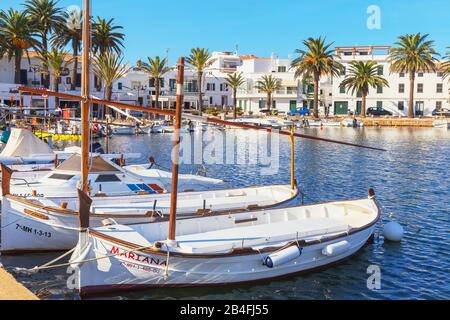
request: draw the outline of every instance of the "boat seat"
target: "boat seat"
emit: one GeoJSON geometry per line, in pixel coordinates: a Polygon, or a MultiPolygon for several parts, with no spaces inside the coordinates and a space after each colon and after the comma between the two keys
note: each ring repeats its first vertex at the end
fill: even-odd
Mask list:
{"type": "Polygon", "coordinates": [[[324,218],[314,218],[312,219],[304,219],[274,223],[224,229],[196,234],[185,235],[177,237],[177,241],[182,252],[193,254],[213,254],[228,253],[234,249],[261,246],[265,244],[271,244],[279,242],[292,241],[297,239],[301,240],[307,237],[315,237],[328,234],[332,234],[349,231],[349,226],[343,221],[324,218]]]}

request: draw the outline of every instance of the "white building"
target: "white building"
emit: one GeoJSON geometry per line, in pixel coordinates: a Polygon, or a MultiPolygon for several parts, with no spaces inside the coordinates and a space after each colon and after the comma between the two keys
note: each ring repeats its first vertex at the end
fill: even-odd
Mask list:
{"type": "MultiPolygon", "coordinates": [[[[361,97],[356,93],[353,95],[340,85],[344,78],[351,61],[376,61],[379,65],[378,73],[386,78],[389,83],[389,87],[370,89],[367,99],[367,108],[376,107],[381,107],[391,112],[395,115],[404,116],[408,115],[408,109],[409,93],[410,87],[408,74],[391,73],[390,68],[390,64],[388,61],[388,54],[390,47],[386,46],[359,46],[355,47],[336,47],[336,53],[345,68],[340,76],[334,78],[332,94],[333,98],[333,112],[337,115],[346,115],[350,112],[359,114],[361,110],[361,97]]],[[[442,78],[442,71],[428,73],[426,72],[420,72],[416,74],[415,87],[415,109],[416,115],[430,116],[436,108],[449,107],[449,93],[450,87],[448,82],[442,78]]]]}
{"type": "MultiPolygon", "coordinates": [[[[270,58],[262,58],[251,55],[245,55],[240,57],[242,61],[241,66],[237,68],[237,71],[242,73],[247,82],[238,92],[237,98],[239,107],[246,113],[258,114],[267,109],[267,94],[255,88],[256,84],[264,75],[271,75],[280,80],[282,88],[273,94],[273,108],[279,112],[284,113],[294,110],[313,107],[313,85],[305,83],[300,79],[295,77],[295,70],[291,68],[291,59],[280,59],[273,53],[270,58]]],[[[325,114],[325,107],[329,107],[331,103],[331,81],[325,76],[320,83],[320,113],[325,114]]]]}

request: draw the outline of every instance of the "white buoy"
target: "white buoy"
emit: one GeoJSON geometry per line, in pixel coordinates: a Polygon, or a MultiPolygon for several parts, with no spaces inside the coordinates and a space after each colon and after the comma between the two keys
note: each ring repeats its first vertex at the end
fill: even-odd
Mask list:
{"type": "Polygon", "coordinates": [[[395,222],[389,222],[389,223],[385,225],[383,230],[383,234],[385,238],[386,239],[393,242],[401,242],[402,239],[404,234],[404,230],[402,226],[399,223],[395,222]]]}

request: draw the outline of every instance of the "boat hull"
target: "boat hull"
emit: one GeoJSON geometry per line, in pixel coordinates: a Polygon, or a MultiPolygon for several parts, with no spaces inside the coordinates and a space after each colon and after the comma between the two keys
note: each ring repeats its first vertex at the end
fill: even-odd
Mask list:
{"type": "Polygon", "coordinates": [[[107,255],[117,255],[91,263],[82,264],[79,270],[79,287],[81,296],[88,296],[111,293],[119,291],[142,290],[153,288],[169,288],[235,285],[247,283],[260,282],[310,272],[330,266],[348,258],[356,253],[366,244],[373,234],[375,226],[366,229],[348,236],[314,244],[302,246],[302,254],[297,258],[283,265],[273,268],[269,268],[262,263],[267,255],[257,253],[220,258],[201,258],[169,257],[169,261],[165,255],[152,255],[141,253],[126,253],[129,248],[97,238],[90,242],[92,248],[84,259],[95,259],[107,255]],[[347,241],[350,245],[347,251],[334,256],[325,256],[322,252],[326,247],[343,240],[347,241]]]}

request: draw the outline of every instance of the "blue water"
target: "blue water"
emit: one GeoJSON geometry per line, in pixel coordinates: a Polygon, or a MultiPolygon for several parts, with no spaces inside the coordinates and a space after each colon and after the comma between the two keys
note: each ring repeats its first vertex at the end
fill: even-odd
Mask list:
{"type": "MultiPolygon", "coordinates": [[[[296,177],[307,197],[307,203],[366,197],[368,187],[374,187],[383,209],[383,218],[376,233],[375,243],[367,246],[358,254],[339,266],[317,273],[251,286],[220,288],[155,290],[108,298],[121,299],[359,299],[450,299],[450,182],[449,164],[450,154],[450,131],[435,129],[407,129],[383,128],[347,129],[332,128],[323,130],[315,129],[305,130],[308,134],[385,148],[387,153],[305,140],[300,140],[296,146],[296,177]],[[392,220],[400,222],[404,226],[406,233],[402,244],[385,243],[381,233],[382,224],[392,220]],[[367,288],[367,269],[371,264],[381,267],[381,290],[371,290],[367,288]]],[[[280,138],[280,170],[271,176],[262,175],[260,164],[205,165],[208,176],[227,180],[227,186],[237,187],[242,186],[279,184],[289,183],[290,146],[288,138],[280,138]]],[[[111,142],[111,151],[124,152],[140,152],[144,155],[137,163],[144,162],[152,154],[163,167],[170,167],[172,142],[169,134],[135,137],[114,137],[111,142]]],[[[34,292],[44,289],[49,294],[46,299],[78,299],[77,293],[66,288],[67,275],[64,270],[55,270],[30,276],[17,274],[17,278],[34,292]]],[[[1,262],[10,270],[14,267],[31,267],[48,262],[57,255],[32,255],[20,257],[2,257],[1,262]]],[[[250,134],[250,149],[255,147],[258,134],[241,131],[239,135],[250,134]]],[[[193,165],[182,165],[181,171],[187,173],[196,172],[199,166],[193,165]]],[[[249,147],[241,143],[237,147],[241,152],[249,147]]]]}

